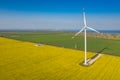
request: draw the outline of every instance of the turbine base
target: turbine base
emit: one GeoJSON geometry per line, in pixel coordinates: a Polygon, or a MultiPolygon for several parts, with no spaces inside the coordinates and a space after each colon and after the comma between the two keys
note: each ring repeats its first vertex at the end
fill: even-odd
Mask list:
{"type": "Polygon", "coordinates": [[[87,63],[83,63],[84,66],[88,66],[90,64],[87,63]]]}

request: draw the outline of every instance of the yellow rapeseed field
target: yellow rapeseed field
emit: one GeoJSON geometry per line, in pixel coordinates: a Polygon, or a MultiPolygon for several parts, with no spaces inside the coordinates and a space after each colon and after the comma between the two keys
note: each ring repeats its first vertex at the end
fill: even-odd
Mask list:
{"type": "MultiPolygon", "coordinates": [[[[103,54],[93,65],[89,66],[82,66],[81,64],[83,61],[84,57],[84,53],[85,52],[76,50],[61,48],[53,46],[44,45],[40,46],[35,46],[35,43],[25,42],[15,40],[4,38],[0,38],[0,80],[120,80],[120,57],[107,55],[103,54]]],[[[88,52],[87,54],[89,58],[90,57],[94,55],[94,53],[88,52]]]]}

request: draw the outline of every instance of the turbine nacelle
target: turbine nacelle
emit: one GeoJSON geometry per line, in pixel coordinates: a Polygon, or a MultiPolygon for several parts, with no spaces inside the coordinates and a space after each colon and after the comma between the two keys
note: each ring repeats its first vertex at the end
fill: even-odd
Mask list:
{"type": "Polygon", "coordinates": [[[87,29],[93,31],[97,33],[101,33],[100,32],[90,27],[83,27],[82,29],[75,34],[72,38],[73,38],[78,35],[86,29],[87,31],[87,29]]]}

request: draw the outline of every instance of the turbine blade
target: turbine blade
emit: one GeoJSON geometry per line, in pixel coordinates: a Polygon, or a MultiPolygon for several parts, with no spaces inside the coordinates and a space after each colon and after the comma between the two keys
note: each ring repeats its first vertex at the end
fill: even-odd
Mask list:
{"type": "Polygon", "coordinates": [[[86,18],[85,13],[83,10],[83,14],[84,22],[84,26],[87,26],[86,22],[86,18]]]}
{"type": "Polygon", "coordinates": [[[73,38],[81,33],[85,28],[84,26],[83,28],[72,37],[73,38]]]}
{"type": "Polygon", "coordinates": [[[90,27],[86,27],[89,29],[95,32],[100,33],[100,32],[90,27]]]}

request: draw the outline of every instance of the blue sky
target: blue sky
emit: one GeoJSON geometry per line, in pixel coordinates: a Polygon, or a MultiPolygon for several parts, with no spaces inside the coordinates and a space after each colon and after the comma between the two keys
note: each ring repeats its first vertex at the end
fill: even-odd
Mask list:
{"type": "Polygon", "coordinates": [[[83,22],[82,9],[84,6],[86,13],[88,27],[89,26],[99,30],[120,30],[120,1],[118,0],[0,0],[0,29],[32,29],[36,30],[41,29],[52,29],[57,30],[70,29],[74,30],[76,29],[80,29],[82,26],[83,28],[83,22]]]}

